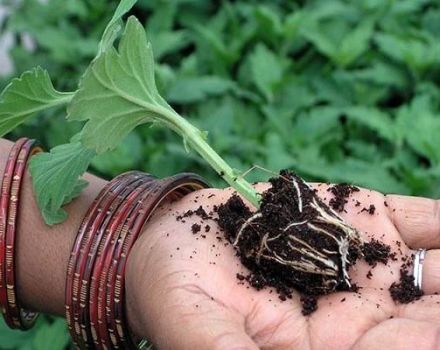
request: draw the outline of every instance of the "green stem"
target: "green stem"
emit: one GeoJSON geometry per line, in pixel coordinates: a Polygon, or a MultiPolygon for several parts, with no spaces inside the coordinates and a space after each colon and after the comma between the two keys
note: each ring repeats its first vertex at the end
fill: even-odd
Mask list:
{"type": "Polygon", "coordinates": [[[210,165],[224,180],[253,205],[258,208],[260,204],[260,196],[250,183],[232,169],[205,140],[203,133],[185,119],[175,112],[166,109],[162,109],[161,114],[166,117],[167,124],[175,131],[180,134],[189,146],[197,152],[198,152],[201,157],[207,161],[210,165]]]}

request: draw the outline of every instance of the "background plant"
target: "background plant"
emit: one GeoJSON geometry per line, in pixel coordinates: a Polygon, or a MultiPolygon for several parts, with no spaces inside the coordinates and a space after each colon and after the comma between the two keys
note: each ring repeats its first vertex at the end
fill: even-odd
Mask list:
{"type": "MultiPolygon", "coordinates": [[[[197,0],[165,1],[143,0],[137,4],[133,13],[145,23],[155,54],[157,83],[162,94],[176,110],[202,129],[210,131],[209,142],[233,167],[244,171],[254,163],[269,169],[292,168],[310,180],[350,182],[384,191],[438,197],[440,189],[440,88],[440,1],[417,0],[315,1],[246,1],[226,2],[197,0]]],[[[16,69],[0,81],[1,89],[14,76],[39,64],[50,72],[55,87],[62,91],[75,91],[78,79],[96,53],[100,37],[118,1],[90,0],[26,0],[19,4],[4,2],[11,10],[1,29],[3,33],[12,32],[16,42],[9,52],[16,69]]],[[[91,170],[107,178],[126,170],[136,168],[162,176],[185,170],[197,171],[217,186],[224,185],[195,153],[186,154],[179,137],[162,128],[143,126],[131,133],[116,150],[95,158],[91,170]]],[[[49,147],[67,142],[82,127],[81,123],[66,123],[64,109],[52,109],[15,130],[9,137],[24,135],[36,137],[49,147]]],[[[46,317],[33,332],[17,335],[13,332],[0,330],[0,347],[6,349],[45,348],[59,338],[58,348],[64,348],[66,335],[62,321],[46,317]]],[[[251,181],[265,179],[267,175],[254,172],[248,177],[251,181]]]]}

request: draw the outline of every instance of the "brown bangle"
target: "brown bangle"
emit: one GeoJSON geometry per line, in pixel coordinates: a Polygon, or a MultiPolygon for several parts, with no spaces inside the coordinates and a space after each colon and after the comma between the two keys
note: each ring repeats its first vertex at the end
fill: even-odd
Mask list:
{"type": "Polygon", "coordinates": [[[0,270],[2,275],[0,289],[3,289],[0,300],[6,321],[9,327],[25,330],[32,327],[38,315],[37,313],[27,311],[21,308],[17,297],[15,271],[15,258],[16,224],[19,207],[19,201],[23,179],[28,159],[34,154],[43,150],[39,147],[34,146],[36,141],[23,138],[15,143],[10,153],[6,166],[2,186],[1,200],[0,198],[2,212],[0,221],[1,251],[0,260],[2,265],[0,270]],[[6,287],[6,301],[4,298],[4,287],[6,287]]]}
{"type": "Polygon", "coordinates": [[[124,188],[137,180],[142,176],[141,173],[132,173],[122,174],[107,184],[100,193],[90,207],[80,227],[78,235],[71,252],[68,268],[66,282],[66,318],[74,343],[81,348],[92,346],[92,343],[88,327],[81,327],[85,322],[79,318],[85,313],[80,311],[86,305],[80,301],[88,296],[87,288],[81,288],[82,276],[86,268],[86,262],[96,229],[96,225],[106,217],[108,207],[111,203],[124,188]]]}
{"type": "Polygon", "coordinates": [[[153,179],[150,175],[133,172],[119,176],[107,184],[92,204],[84,218],[72,249],[66,281],[66,317],[73,340],[78,348],[119,349],[127,349],[136,348],[127,328],[124,308],[125,266],[130,250],[146,223],[160,203],[165,199],[177,199],[190,192],[208,186],[198,175],[182,174],[162,180],[153,179]]]}
{"type": "Polygon", "coordinates": [[[131,194],[123,204],[119,213],[115,213],[115,215],[112,219],[112,224],[109,230],[105,250],[102,255],[99,264],[96,264],[94,274],[99,274],[96,287],[96,298],[93,305],[90,305],[91,311],[96,318],[95,321],[98,343],[108,347],[111,346],[111,342],[106,323],[104,310],[106,298],[105,292],[106,284],[106,279],[108,271],[108,267],[111,263],[112,253],[115,244],[117,243],[120,230],[131,210],[133,203],[137,202],[144,191],[150,186],[154,179],[150,179],[152,180],[144,184],[131,194]]]}
{"type": "Polygon", "coordinates": [[[134,348],[134,343],[131,339],[127,324],[125,312],[125,269],[128,256],[135,242],[157,207],[166,199],[175,200],[195,190],[207,187],[204,183],[199,182],[200,178],[197,178],[190,174],[182,174],[156,181],[145,194],[143,200],[137,203],[133,211],[133,215],[127,220],[127,225],[123,232],[127,232],[119,246],[120,250],[115,251],[116,254],[112,260],[116,266],[112,270],[113,276],[108,276],[107,293],[106,316],[110,334],[114,335],[113,339],[115,340],[112,345],[121,348],[134,348]]]}

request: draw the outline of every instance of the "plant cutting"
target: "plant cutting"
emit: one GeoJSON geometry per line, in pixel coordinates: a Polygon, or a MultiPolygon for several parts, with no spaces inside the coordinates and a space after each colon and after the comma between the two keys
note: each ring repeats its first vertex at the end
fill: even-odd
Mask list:
{"type": "Polygon", "coordinates": [[[220,224],[246,266],[257,275],[261,285],[274,285],[286,295],[291,287],[310,295],[324,294],[338,290],[349,290],[353,288],[347,271],[362,253],[362,242],[358,232],[347,224],[336,212],[321,201],[312,188],[293,172],[283,171],[271,180],[272,187],[260,195],[244,177],[225,162],[207,143],[207,133],[197,128],[173,109],[160,94],[155,84],[153,51],[142,24],[134,17],[129,16],[116,49],[115,42],[123,26],[122,16],[129,11],[136,1],[121,1],[103,35],[97,54],[80,80],[78,90],[71,92],[60,92],[55,90],[46,71],[40,67],[25,73],[18,79],[13,80],[3,93],[0,105],[0,133],[5,134],[41,110],[67,104],[67,121],[85,121],[83,129],[67,144],[55,147],[50,152],[33,156],[30,166],[35,195],[46,223],[55,224],[64,221],[67,215],[61,207],[79,194],[86,184],[80,177],[86,170],[93,157],[114,148],[138,125],[150,123],[167,127],[181,136],[186,149],[195,151],[231,186],[258,211],[252,213],[239,196],[234,196],[218,210],[220,224]]]}

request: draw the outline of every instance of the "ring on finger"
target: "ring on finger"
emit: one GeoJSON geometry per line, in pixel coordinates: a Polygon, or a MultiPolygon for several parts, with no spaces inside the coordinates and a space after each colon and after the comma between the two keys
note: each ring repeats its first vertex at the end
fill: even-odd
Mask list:
{"type": "Polygon", "coordinates": [[[413,271],[414,283],[415,287],[421,290],[422,288],[423,269],[423,265],[425,260],[426,254],[427,249],[418,249],[414,257],[414,266],[413,271]]]}

